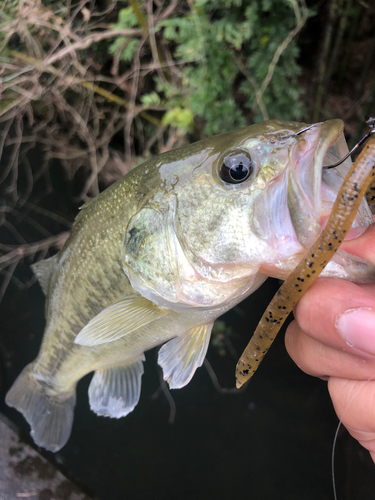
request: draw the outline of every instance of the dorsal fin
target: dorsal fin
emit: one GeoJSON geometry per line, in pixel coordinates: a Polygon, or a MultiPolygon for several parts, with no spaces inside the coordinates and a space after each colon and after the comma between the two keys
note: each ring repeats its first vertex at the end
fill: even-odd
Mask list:
{"type": "Polygon", "coordinates": [[[74,224],[75,224],[82,219],[82,217],[86,216],[89,210],[94,204],[93,202],[96,201],[96,197],[90,199],[79,208],[80,211],[78,213],[75,219],[74,224]]]}
{"type": "Polygon", "coordinates": [[[51,275],[53,271],[55,265],[56,259],[56,254],[55,256],[35,263],[31,265],[32,270],[36,276],[38,280],[45,295],[47,295],[51,275]]]}

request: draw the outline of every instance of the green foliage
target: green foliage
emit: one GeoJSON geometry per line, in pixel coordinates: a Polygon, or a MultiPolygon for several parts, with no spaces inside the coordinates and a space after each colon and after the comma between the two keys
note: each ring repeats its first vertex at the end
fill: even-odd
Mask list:
{"type": "Polygon", "coordinates": [[[186,108],[175,107],[167,111],[164,115],[162,121],[163,125],[170,125],[178,129],[183,132],[189,131],[194,123],[192,111],[186,108]]]}
{"type": "Polygon", "coordinates": [[[129,37],[118,37],[111,45],[109,49],[109,53],[116,54],[120,51],[119,57],[121,61],[127,62],[131,61],[139,44],[138,40],[127,38],[129,37]]]}
{"type": "Polygon", "coordinates": [[[78,10],[70,2],[66,5],[60,0],[5,0],[0,16],[0,50],[2,101],[0,116],[26,116],[35,126],[35,132],[59,157],[66,158],[66,168],[74,172],[84,170],[89,177],[83,197],[97,193],[99,189],[98,172],[103,186],[125,172],[120,166],[125,162],[127,170],[148,156],[209,135],[226,132],[269,117],[283,119],[299,119],[304,112],[299,81],[298,47],[290,33],[296,34],[296,23],[301,28],[307,13],[303,0],[186,0],[179,2],[150,2],[141,0],[94,2],[78,10]],[[101,166],[108,157],[108,165],[101,166]],[[58,130],[59,144],[55,139],[58,130]]]}
{"type": "MultiPolygon", "coordinates": [[[[119,57],[121,61],[127,62],[131,61],[136,51],[139,44],[139,40],[128,37],[118,37],[114,42],[110,44],[109,49],[110,54],[117,54],[119,51],[119,57]]],[[[112,28],[117,30],[122,29],[127,29],[136,27],[138,25],[138,21],[132,7],[124,8],[120,10],[118,16],[118,20],[116,24],[112,25],[112,28]]]]}
{"type": "MultiPolygon", "coordinates": [[[[259,121],[264,117],[256,103],[255,89],[261,87],[277,49],[297,23],[290,0],[238,0],[234,1],[222,0],[201,0],[194,3],[196,10],[186,9],[175,17],[163,20],[157,25],[157,29],[162,38],[163,43],[169,42],[173,43],[173,57],[181,66],[180,88],[171,92],[168,83],[155,79],[160,97],[168,99],[167,107],[171,109],[183,104],[184,109],[190,109],[194,117],[204,120],[206,134],[210,134],[228,131],[243,126],[250,121],[259,121]],[[249,82],[241,72],[242,67],[253,81],[249,82]]],[[[285,119],[300,118],[304,111],[301,97],[301,87],[298,81],[300,69],[297,63],[299,52],[298,48],[293,41],[282,54],[276,66],[271,80],[262,97],[263,102],[270,117],[285,119]]]]}
{"type": "Polygon", "coordinates": [[[118,22],[113,26],[117,29],[122,29],[131,28],[137,26],[138,24],[137,18],[134,12],[132,7],[130,6],[131,7],[124,8],[119,11],[118,20],[118,22]]]}
{"type": "Polygon", "coordinates": [[[144,94],[141,96],[141,100],[142,104],[146,107],[153,106],[157,106],[161,104],[161,102],[160,95],[156,92],[154,91],[148,94],[144,94]]]}

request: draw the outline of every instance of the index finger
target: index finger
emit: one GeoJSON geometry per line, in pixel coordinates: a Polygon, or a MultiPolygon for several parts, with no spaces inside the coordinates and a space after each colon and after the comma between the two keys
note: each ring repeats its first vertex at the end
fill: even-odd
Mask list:
{"type": "MultiPolygon", "coordinates": [[[[375,315],[375,284],[368,284],[360,285],[343,280],[328,278],[319,278],[310,288],[295,307],[294,315],[301,328],[306,334],[328,346],[358,354],[358,350],[348,344],[348,339],[341,336],[336,328],[341,316],[352,310],[361,309],[373,310],[375,315]]],[[[370,261],[375,264],[375,223],[369,227],[367,231],[357,238],[343,243],[342,248],[370,261]]],[[[373,331],[375,336],[375,317],[374,315],[373,331]]],[[[345,316],[348,321],[354,317],[345,316]]]]}
{"type": "Polygon", "coordinates": [[[351,240],[344,240],[340,248],[348,252],[367,260],[375,265],[375,223],[369,226],[365,232],[356,238],[351,240]]]}

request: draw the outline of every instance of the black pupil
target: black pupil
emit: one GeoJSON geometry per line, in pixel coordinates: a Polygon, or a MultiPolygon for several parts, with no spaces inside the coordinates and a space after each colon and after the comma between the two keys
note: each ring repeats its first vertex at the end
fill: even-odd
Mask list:
{"type": "Polygon", "coordinates": [[[228,155],[223,159],[219,170],[219,174],[222,180],[227,183],[232,184],[242,183],[243,182],[250,178],[250,177],[253,172],[253,164],[250,155],[240,152],[235,152],[228,155]]]}
{"type": "Polygon", "coordinates": [[[236,181],[240,181],[246,178],[248,174],[248,167],[246,166],[241,162],[239,162],[231,167],[230,170],[230,176],[236,181]]]}

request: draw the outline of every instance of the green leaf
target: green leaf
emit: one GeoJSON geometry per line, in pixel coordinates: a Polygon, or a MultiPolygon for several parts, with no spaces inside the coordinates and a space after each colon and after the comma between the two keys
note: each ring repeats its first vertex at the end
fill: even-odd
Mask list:
{"type": "Polygon", "coordinates": [[[119,12],[118,17],[118,21],[113,27],[117,29],[125,29],[132,28],[136,26],[138,26],[138,21],[136,16],[131,6],[129,6],[129,7],[121,9],[119,12]]]}
{"type": "Polygon", "coordinates": [[[182,131],[186,131],[192,128],[194,121],[193,115],[190,109],[178,107],[174,107],[165,113],[162,119],[162,123],[165,125],[170,125],[182,131]]]}
{"type": "Polygon", "coordinates": [[[141,102],[142,102],[144,106],[160,105],[161,101],[161,99],[159,95],[154,91],[148,94],[144,94],[141,98],[141,102]]]}

